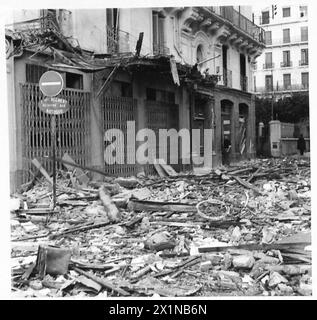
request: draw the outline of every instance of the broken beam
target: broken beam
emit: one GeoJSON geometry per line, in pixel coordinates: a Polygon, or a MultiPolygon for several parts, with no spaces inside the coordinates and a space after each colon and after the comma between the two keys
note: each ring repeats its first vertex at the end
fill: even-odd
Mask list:
{"type": "Polygon", "coordinates": [[[208,247],[204,247],[198,248],[199,253],[212,252],[219,252],[234,249],[255,250],[279,250],[288,249],[292,247],[301,247],[303,248],[311,244],[310,242],[295,242],[293,243],[284,243],[262,244],[247,244],[236,246],[228,246],[208,247]]]}
{"type": "Polygon", "coordinates": [[[113,291],[123,296],[130,296],[130,293],[120,288],[115,286],[109,282],[105,280],[91,274],[80,269],[76,267],[73,267],[71,268],[80,274],[83,275],[99,284],[105,288],[109,290],[113,291]]]}

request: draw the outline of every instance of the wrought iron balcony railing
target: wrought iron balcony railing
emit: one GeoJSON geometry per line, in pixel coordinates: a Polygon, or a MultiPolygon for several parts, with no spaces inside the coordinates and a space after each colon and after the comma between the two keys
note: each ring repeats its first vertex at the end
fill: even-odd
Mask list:
{"type": "Polygon", "coordinates": [[[284,86],[275,85],[274,87],[271,85],[270,85],[263,87],[255,87],[257,88],[253,91],[256,93],[262,94],[269,93],[279,93],[287,91],[307,91],[309,88],[309,84],[307,83],[303,84],[287,84],[286,86],[282,85],[284,86]]]}
{"type": "Polygon", "coordinates": [[[263,69],[273,69],[275,65],[273,65],[275,64],[271,62],[267,63],[269,62],[263,64],[263,69]]]}
{"type": "Polygon", "coordinates": [[[170,49],[168,47],[158,44],[153,44],[153,54],[156,55],[169,55],[170,53],[170,49]]]}
{"type": "Polygon", "coordinates": [[[272,38],[271,41],[272,42],[266,41],[266,45],[269,46],[276,46],[284,44],[292,44],[297,43],[308,42],[308,39],[305,38],[300,36],[292,35],[288,38],[286,39],[284,39],[288,41],[286,41],[282,38],[272,38]]]}
{"type": "Polygon", "coordinates": [[[254,23],[238,11],[236,10],[231,6],[222,6],[218,7],[207,7],[209,10],[227,20],[232,23],[232,24],[245,32],[255,40],[260,42],[264,44],[264,30],[260,27],[254,23]]]}
{"type": "Polygon", "coordinates": [[[299,60],[299,66],[308,66],[308,60],[299,60]]]}
{"type": "Polygon", "coordinates": [[[292,61],[284,61],[280,63],[281,68],[290,67],[292,67],[292,61]]]}

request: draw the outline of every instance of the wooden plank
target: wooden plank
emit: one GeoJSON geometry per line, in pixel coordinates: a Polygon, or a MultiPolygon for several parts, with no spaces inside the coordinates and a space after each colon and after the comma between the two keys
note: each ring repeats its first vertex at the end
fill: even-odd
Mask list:
{"type": "Polygon", "coordinates": [[[166,177],[167,175],[164,170],[163,170],[161,166],[157,160],[154,160],[154,167],[157,172],[161,178],[166,177]]]}
{"type": "Polygon", "coordinates": [[[173,167],[165,163],[164,159],[159,159],[158,162],[159,164],[167,174],[169,176],[177,176],[177,172],[173,169],[173,167]]]}
{"type": "Polygon", "coordinates": [[[196,212],[196,206],[191,204],[181,203],[166,202],[150,201],[146,201],[130,200],[128,204],[128,208],[131,210],[136,211],[162,211],[183,212],[196,212]]]}
{"type": "Polygon", "coordinates": [[[100,278],[96,276],[82,270],[78,268],[74,267],[73,268],[74,270],[80,274],[83,275],[99,284],[105,288],[109,290],[113,291],[121,295],[126,296],[130,296],[130,293],[120,288],[115,286],[111,283],[110,282],[100,278]]]}
{"type": "Polygon", "coordinates": [[[180,82],[178,73],[175,59],[174,57],[170,57],[170,66],[173,79],[174,83],[178,85],[179,86],[180,86],[180,82]]]}
{"type": "Polygon", "coordinates": [[[35,158],[32,161],[32,163],[42,174],[50,184],[53,184],[53,180],[49,175],[46,170],[42,167],[41,163],[35,158]]]}
{"type": "MultiPolygon", "coordinates": [[[[86,185],[89,181],[89,179],[85,173],[81,168],[77,167],[76,166],[75,173],[75,174],[77,178],[81,183],[86,185]]],[[[66,152],[63,156],[62,160],[66,161],[69,163],[77,164],[76,163],[66,152]]],[[[65,167],[70,171],[72,171],[74,167],[66,163],[64,163],[65,167]]]]}
{"type": "Polygon", "coordinates": [[[232,249],[243,249],[252,251],[255,250],[274,250],[272,249],[280,250],[292,248],[294,247],[303,248],[304,248],[312,243],[309,242],[296,242],[292,243],[283,243],[261,244],[248,244],[236,246],[231,246],[209,247],[204,247],[198,248],[199,253],[212,252],[217,252],[226,251],[232,249]]]}

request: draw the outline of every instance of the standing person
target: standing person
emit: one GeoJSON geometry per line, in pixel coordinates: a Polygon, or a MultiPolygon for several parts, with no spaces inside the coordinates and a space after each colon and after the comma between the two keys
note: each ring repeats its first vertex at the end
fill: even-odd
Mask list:
{"type": "Polygon", "coordinates": [[[222,155],[223,153],[223,164],[226,165],[230,165],[230,155],[231,143],[229,139],[225,136],[223,144],[223,150],[222,155]]]}
{"type": "Polygon", "coordinates": [[[300,152],[300,155],[303,155],[305,150],[306,150],[306,145],[305,140],[303,136],[303,134],[301,134],[297,142],[297,148],[300,152]]]}

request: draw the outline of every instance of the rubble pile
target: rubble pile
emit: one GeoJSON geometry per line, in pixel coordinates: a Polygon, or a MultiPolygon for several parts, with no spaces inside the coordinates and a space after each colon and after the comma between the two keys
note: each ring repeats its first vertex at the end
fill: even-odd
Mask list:
{"type": "Polygon", "coordinates": [[[11,225],[12,233],[12,290],[14,295],[26,297],[97,297],[138,296],[161,297],[207,296],[278,296],[311,295],[311,222],[310,163],[308,159],[286,158],[282,159],[260,159],[238,163],[234,166],[219,168],[203,174],[191,172],[157,176],[121,178],[114,179],[107,177],[101,182],[91,180],[87,183],[80,183],[80,179],[70,171],[59,171],[57,190],[57,207],[53,212],[49,207],[52,201],[52,187],[47,179],[26,187],[12,197],[11,225]]]}

